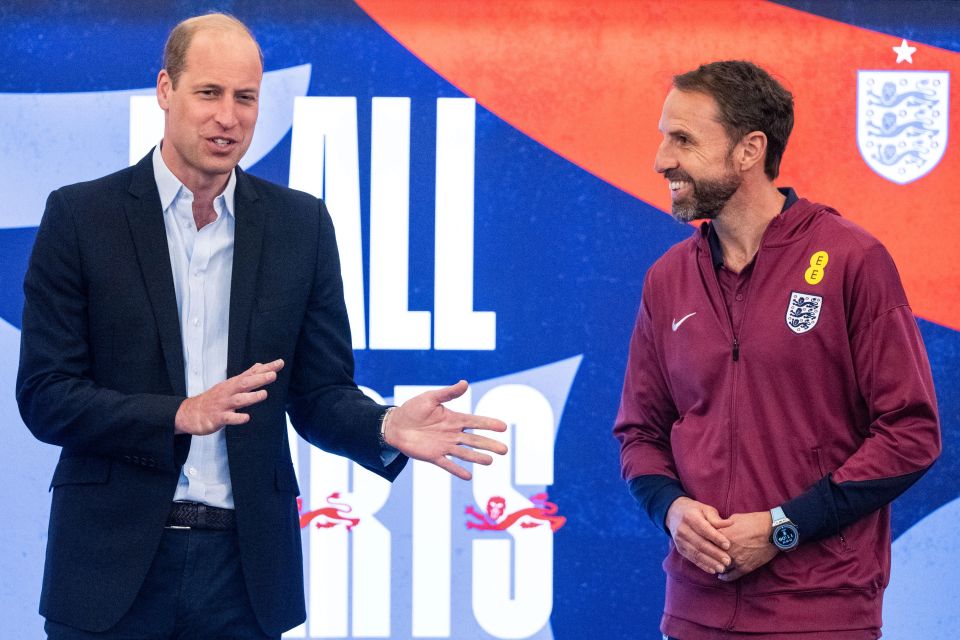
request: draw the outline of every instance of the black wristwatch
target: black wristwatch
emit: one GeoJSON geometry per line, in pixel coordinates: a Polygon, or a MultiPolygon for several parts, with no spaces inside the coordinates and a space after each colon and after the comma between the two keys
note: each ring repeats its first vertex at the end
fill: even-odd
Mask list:
{"type": "Polygon", "coordinates": [[[785,514],[782,508],[778,506],[770,510],[773,530],[770,541],[781,551],[791,551],[797,547],[799,542],[799,532],[797,527],[785,514]]]}

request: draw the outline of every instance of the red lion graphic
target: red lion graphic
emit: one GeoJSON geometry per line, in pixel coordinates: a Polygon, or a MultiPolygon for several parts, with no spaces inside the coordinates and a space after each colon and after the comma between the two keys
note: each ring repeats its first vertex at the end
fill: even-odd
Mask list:
{"type": "Polygon", "coordinates": [[[335,492],[326,497],[326,502],[331,506],[305,512],[302,511],[302,498],[297,498],[298,511],[300,515],[300,529],[306,528],[312,520],[319,519],[314,525],[318,528],[330,528],[341,524],[345,525],[348,531],[360,522],[360,518],[351,518],[346,515],[352,511],[352,507],[345,503],[334,502],[340,498],[339,492],[335,492]]]}
{"type": "Polygon", "coordinates": [[[467,520],[466,525],[467,529],[488,530],[506,530],[522,519],[519,523],[521,528],[532,528],[548,524],[555,533],[565,524],[566,520],[564,516],[555,515],[558,510],[557,505],[548,501],[548,494],[544,492],[529,497],[535,506],[518,510],[506,515],[506,502],[504,498],[499,496],[491,497],[488,501],[485,514],[479,512],[471,505],[467,506],[465,511],[467,515],[472,516],[477,521],[467,520]]]}

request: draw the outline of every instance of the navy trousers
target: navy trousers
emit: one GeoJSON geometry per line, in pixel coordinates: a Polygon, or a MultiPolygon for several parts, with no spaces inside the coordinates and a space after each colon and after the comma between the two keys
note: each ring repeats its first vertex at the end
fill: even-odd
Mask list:
{"type": "Polygon", "coordinates": [[[240,564],[239,551],[235,531],[224,531],[165,529],[158,551],[144,583],[131,608],[113,628],[101,633],[85,631],[47,620],[45,627],[49,640],[208,640],[215,638],[276,640],[280,637],[265,635],[256,620],[249,601],[240,564]]]}

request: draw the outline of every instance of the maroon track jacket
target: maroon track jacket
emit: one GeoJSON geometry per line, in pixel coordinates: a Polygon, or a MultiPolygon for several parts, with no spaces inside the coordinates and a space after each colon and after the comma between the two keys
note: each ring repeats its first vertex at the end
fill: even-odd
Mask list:
{"type": "MultiPolygon", "coordinates": [[[[829,473],[835,483],[896,477],[927,468],[940,453],[940,437],[933,383],[922,341],[891,256],[876,239],[826,206],[801,199],[769,224],[757,254],[740,327],[732,327],[713,265],[704,226],[689,239],[674,246],[649,269],[630,350],[621,404],[614,431],[621,444],[622,475],[627,480],[651,473],[677,479],[690,497],[716,507],[722,515],[767,510],[798,496],[829,473]]],[[[709,628],[760,633],[880,629],[882,593],[889,580],[890,542],[889,506],[883,506],[830,538],[805,542],[734,583],[723,583],[683,558],[672,545],[663,566],[667,574],[665,630],[688,640],[698,640],[684,620],[709,628]]]]}

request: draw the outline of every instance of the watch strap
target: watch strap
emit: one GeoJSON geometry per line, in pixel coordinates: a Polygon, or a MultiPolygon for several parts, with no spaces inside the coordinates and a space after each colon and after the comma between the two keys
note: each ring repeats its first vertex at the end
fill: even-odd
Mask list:
{"type": "Polygon", "coordinates": [[[788,518],[780,505],[771,509],[770,512],[772,520],[772,526],[775,527],[786,522],[790,522],[789,518],[788,518]]]}

